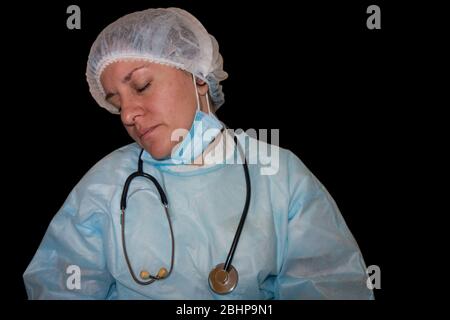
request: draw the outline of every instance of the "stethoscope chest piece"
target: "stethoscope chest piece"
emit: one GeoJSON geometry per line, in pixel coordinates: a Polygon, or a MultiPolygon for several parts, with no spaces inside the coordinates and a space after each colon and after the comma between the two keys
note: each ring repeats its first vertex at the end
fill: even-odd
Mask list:
{"type": "Polygon", "coordinates": [[[238,282],[238,272],[231,264],[228,273],[224,268],[225,263],[221,263],[216,266],[209,274],[209,284],[211,288],[215,293],[220,294],[226,294],[232,292],[235,288],[238,282]]]}

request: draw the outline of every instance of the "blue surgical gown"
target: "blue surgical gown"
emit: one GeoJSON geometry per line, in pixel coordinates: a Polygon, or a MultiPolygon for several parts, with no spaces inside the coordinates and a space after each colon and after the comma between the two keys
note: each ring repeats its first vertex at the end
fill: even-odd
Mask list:
{"type": "MultiPolygon", "coordinates": [[[[239,281],[234,291],[226,295],[215,294],[209,287],[208,278],[211,269],[226,260],[245,204],[246,188],[243,165],[218,164],[187,171],[177,171],[171,166],[154,166],[148,153],[144,152],[144,171],[154,176],[164,189],[167,195],[175,242],[174,267],[169,277],[145,286],[137,284],[131,276],[125,260],[121,241],[120,200],[126,178],[136,171],[140,147],[134,142],[111,153],[90,169],[71,192],[61,208],[53,218],[36,253],[24,274],[25,286],[29,299],[373,299],[373,292],[367,288],[366,268],[360,250],[331,196],[294,153],[279,147],[279,168],[275,174],[261,175],[262,164],[249,164],[251,184],[251,200],[247,218],[232,263],[239,273],[239,281]],[[78,266],[80,273],[79,288],[67,285],[72,274],[69,266],[78,266]]],[[[152,183],[142,178],[137,178],[131,184],[127,200],[125,237],[131,264],[138,277],[142,269],[155,275],[162,266],[169,269],[171,258],[171,240],[167,219],[157,191],[152,183]]],[[[245,147],[245,152],[257,152],[245,147]]]]}

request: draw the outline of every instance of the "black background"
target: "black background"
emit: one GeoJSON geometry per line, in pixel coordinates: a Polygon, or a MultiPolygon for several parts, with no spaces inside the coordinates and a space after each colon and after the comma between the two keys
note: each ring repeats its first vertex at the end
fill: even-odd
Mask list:
{"type": "Polygon", "coordinates": [[[292,150],[322,182],[334,198],[360,247],[367,265],[377,264],[381,269],[381,290],[376,291],[376,304],[414,296],[414,291],[394,290],[404,279],[404,266],[398,264],[409,241],[397,226],[412,215],[404,206],[409,163],[406,159],[418,144],[416,120],[423,116],[411,106],[411,102],[419,103],[423,98],[414,79],[427,68],[420,62],[428,59],[432,38],[415,14],[420,11],[425,16],[433,9],[405,2],[396,5],[382,1],[319,1],[312,3],[289,1],[130,1],[121,2],[103,1],[67,1],[21,4],[3,12],[15,18],[6,28],[7,34],[5,39],[14,62],[10,76],[13,87],[4,93],[14,102],[5,112],[5,140],[8,152],[6,171],[14,174],[6,197],[13,208],[7,212],[17,229],[5,230],[14,236],[12,263],[8,265],[11,283],[10,297],[17,301],[27,299],[21,276],[36,250],[52,217],[62,205],[67,195],[88,169],[108,153],[131,142],[118,117],[97,106],[89,93],[85,77],[86,62],[90,47],[98,34],[104,27],[124,14],[152,7],[178,6],[191,12],[218,41],[229,77],[223,84],[226,102],[218,111],[219,118],[232,128],[280,129],[280,146],[292,150]],[[68,30],[66,26],[66,9],[72,3],[81,7],[81,30],[68,30]],[[381,30],[368,30],[366,26],[366,9],[372,3],[381,7],[381,30]]]}

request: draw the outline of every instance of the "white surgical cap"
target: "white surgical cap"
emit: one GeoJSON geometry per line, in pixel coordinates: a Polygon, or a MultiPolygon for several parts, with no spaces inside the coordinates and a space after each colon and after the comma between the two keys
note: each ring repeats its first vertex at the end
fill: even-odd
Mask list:
{"type": "Polygon", "coordinates": [[[218,44],[215,38],[209,34],[199,21],[189,13],[179,8],[160,8],[135,12],[122,17],[112,23],[103,30],[92,45],[88,59],[86,75],[90,91],[94,98],[100,106],[113,113],[118,113],[117,109],[105,100],[105,93],[100,81],[100,77],[103,71],[109,64],[121,60],[138,59],[167,65],[188,71],[206,82],[209,87],[209,94],[216,108],[220,107],[224,102],[224,96],[220,82],[228,77],[227,73],[223,69],[223,59],[219,52],[218,44]]]}

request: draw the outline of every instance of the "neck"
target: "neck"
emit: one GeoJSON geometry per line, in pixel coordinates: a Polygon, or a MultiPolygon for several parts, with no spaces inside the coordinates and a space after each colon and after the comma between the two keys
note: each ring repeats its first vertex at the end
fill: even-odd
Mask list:
{"type": "Polygon", "coordinates": [[[221,130],[214,139],[200,155],[195,159],[191,165],[198,167],[200,167],[206,164],[205,161],[206,156],[221,142],[225,133],[225,130],[221,130]]]}

